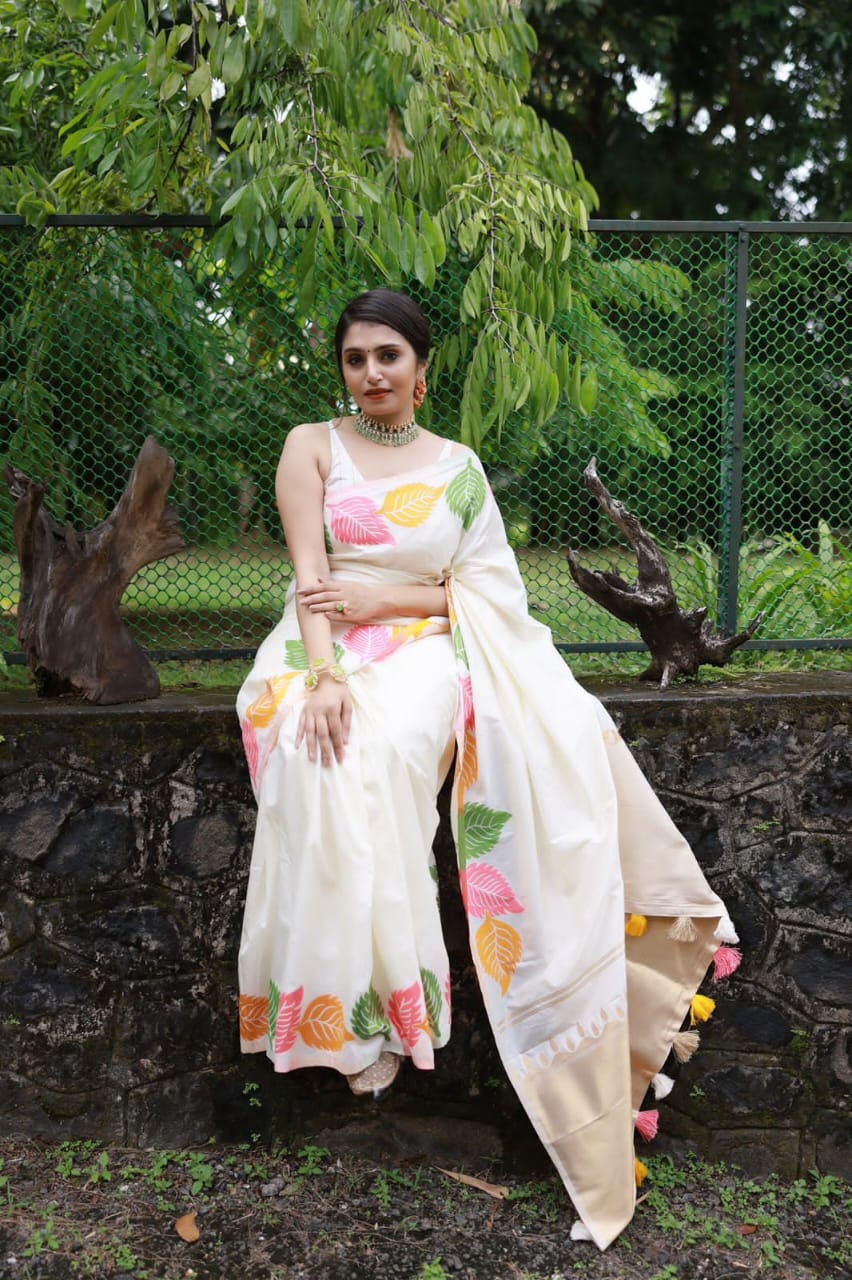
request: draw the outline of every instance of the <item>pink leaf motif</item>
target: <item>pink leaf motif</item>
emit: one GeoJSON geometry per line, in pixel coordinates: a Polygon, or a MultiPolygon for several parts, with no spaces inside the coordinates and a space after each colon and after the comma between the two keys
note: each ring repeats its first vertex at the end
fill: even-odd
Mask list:
{"type": "Polygon", "coordinates": [[[475,918],[522,913],[524,909],[517,899],[510,885],[501,872],[485,863],[474,862],[460,873],[461,890],[466,909],[469,915],[475,918]]]}
{"type": "Polygon", "coordinates": [[[339,542],[352,545],[367,545],[394,544],[395,540],[386,521],[379,514],[375,503],[365,497],[353,497],[332,505],[330,522],[332,534],[339,542]]]}
{"type": "Polygon", "coordinates": [[[301,1016],[304,993],[304,989],[302,985],[298,989],[280,996],[278,1017],[276,1030],[275,1049],[276,1054],[284,1053],[290,1050],[296,1042],[301,1016]]]}
{"type": "Polygon", "coordinates": [[[388,1015],[403,1045],[413,1047],[422,1031],[426,1029],[426,1014],[421,983],[417,981],[407,988],[394,991],[388,1003],[388,1015]]]}
{"type": "Polygon", "coordinates": [[[242,722],[242,738],[244,750],[253,787],[256,788],[257,782],[259,759],[259,746],[255,729],[247,719],[242,722]]]}
{"type": "Polygon", "coordinates": [[[390,628],[386,626],[366,625],[352,626],[343,637],[343,646],[355,653],[366,663],[384,658],[400,646],[400,642],[394,639],[390,628]]]}
{"type": "Polygon", "coordinates": [[[451,974],[448,970],[446,977],[444,987],[444,997],[447,1010],[449,1015],[452,1007],[452,991],[451,974]]]}
{"type": "Polygon", "coordinates": [[[470,676],[464,676],[460,682],[461,686],[462,702],[464,717],[464,724],[466,729],[473,729],[475,726],[474,705],[473,698],[472,681],[470,676]]]}

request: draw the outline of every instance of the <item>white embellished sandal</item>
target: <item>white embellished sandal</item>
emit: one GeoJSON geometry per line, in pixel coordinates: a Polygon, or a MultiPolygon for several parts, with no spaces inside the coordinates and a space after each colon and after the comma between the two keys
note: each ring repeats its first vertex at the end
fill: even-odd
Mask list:
{"type": "Polygon", "coordinates": [[[402,1062],[401,1055],[383,1051],[376,1062],[359,1072],[345,1077],[353,1093],[359,1096],[372,1095],[374,1099],[378,1100],[385,1095],[396,1078],[402,1062]]]}

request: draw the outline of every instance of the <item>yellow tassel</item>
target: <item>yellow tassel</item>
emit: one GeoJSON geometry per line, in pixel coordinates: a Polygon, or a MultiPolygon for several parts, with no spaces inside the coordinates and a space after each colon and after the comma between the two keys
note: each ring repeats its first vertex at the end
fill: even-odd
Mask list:
{"type": "Polygon", "coordinates": [[[637,1187],[641,1187],[648,1176],[648,1168],[646,1164],[637,1157],[635,1157],[635,1179],[637,1187]]]}
{"type": "Polygon", "coordinates": [[[628,919],[625,925],[625,932],[628,936],[637,937],[644,935],[647,929],[647,917],[639,914],[631,914],[628,919]]]}
{"type": "Polygon", "coordinates": [[[685,1063],[692,1057],[699,1047],[700,1040],[699,1033],[694,1031],[682,1031],[675,1034],[672,1043],[672,1050],[676,1059],[680,1063],[685,1063]]]}
{"type": "Polygon", "coordinates": [[[692,1026],[702,1022],[708,1021],[715,1009],[716,1003],[712,998],[700,995],[696,995],[691,1002],[690,1020],[692,1026]]]}
{"type": "Polygon", "coordinates": [[[698,932],[689,916],[683,916],[676,919],[668,931],[668,937],[674,941],[685,942],[694,942],[699,936],[698,932]]]}

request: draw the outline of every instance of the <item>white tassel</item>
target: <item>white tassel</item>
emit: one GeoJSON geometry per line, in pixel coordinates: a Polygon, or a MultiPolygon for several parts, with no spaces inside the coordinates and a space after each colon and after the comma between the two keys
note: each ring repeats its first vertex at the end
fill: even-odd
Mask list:
{"type": "Polygon", "coordinates": [[[693,942],[698,938],[699,934],[690,917],[686,916],[682,916],[677,918],[667,932],[667,936],[674,941],[683,942],[693,942]]]}
{"type": "Polygon", "coordinates": [[[584,1223],[579,1219],[572,1224],[570,1231],[570,1239],[573,1241],[592,1241],[593,1237],[591,1233],[584,1223]]]}
{"type": "Polygon", "coordinates": [[[722,943],[735,944],[739,942],[739,938],[731,920],[726,914],[721,918],[717,927],[714,932],[714,939],[722,943]]]}
{"type": "Polygon", "coordinates": [[[663,1073],[658,1073],[653,1077],[651,1082],[655,1097],[658,1100],[666,1098],[673,1090],[675,1083],[673,1078],[663,1073]]]}

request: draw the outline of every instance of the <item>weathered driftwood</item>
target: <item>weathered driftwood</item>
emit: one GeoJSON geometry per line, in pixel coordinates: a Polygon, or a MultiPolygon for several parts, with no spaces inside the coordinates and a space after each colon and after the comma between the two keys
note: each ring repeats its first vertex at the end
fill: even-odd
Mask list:
{"type": "Polygon", "coordinates": [[[21,573],[21,595],[18,613],[18,636],[42,696],[69,694],[94,703],[107,704],[157,697],[160,690],[158,673],[131,635],[119,611],[120,599],[135,573],[145,565],[179,551],[184,546],[176,512],[165,503],[174,475],[174,461],[151,435],[141,448],[123,495],[110,515],[93,531],[79,533],[69,524],[62,526],[44,509],[44,487],[8,464],[4,474],[16,504],[14,528],[21,573]]]}
{"type": "Polygon", "coordinates": [[[614,571],[588,571],[581,566],[575,553],[569,550],[567,555],[572,576],[582,590],[616,617],[636,626],[652,654],[652,661],[639,679],[660,681],[660,687],[665,688],[679,675],[695,675],[702,664],[725,665],[734,650],[752,636],[763,618],[762,612],[741,633],[727,638],[717,634],[704,606],[687,612],[679,607],[666,560],[639,520],[611,495],[598,477],[593,457],[583,472],[585,482],[605,513],[623,533],[635,552],[638,566],[638,581],[633,584],[626,582],[614,571]]]}

